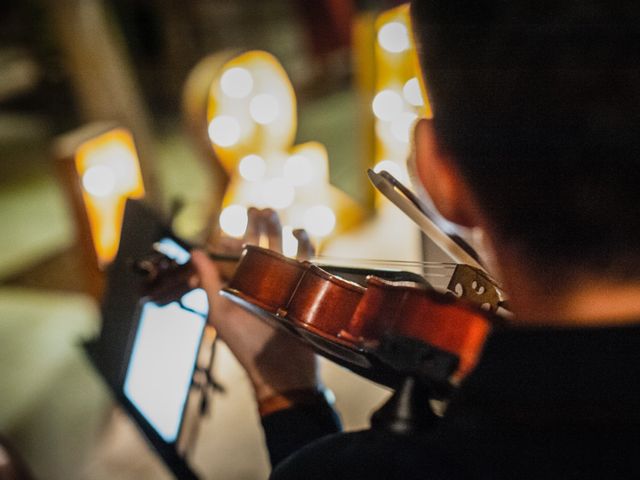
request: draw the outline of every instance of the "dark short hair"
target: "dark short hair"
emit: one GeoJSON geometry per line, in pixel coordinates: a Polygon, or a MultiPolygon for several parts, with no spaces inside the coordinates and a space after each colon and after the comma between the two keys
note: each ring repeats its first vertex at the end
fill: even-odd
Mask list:
{"type": "Polygon", "coordinates": [[[511,0],[460,2],[449,0],[413,0],[412,15],[420,59],[434,113],[434,127],[441,146],[451,154],[502,238],[518,243],[538,269],[551,275],[581,270],[623,280],[640,279],[640,3],[636,0],[527,1],[511,0]]]}

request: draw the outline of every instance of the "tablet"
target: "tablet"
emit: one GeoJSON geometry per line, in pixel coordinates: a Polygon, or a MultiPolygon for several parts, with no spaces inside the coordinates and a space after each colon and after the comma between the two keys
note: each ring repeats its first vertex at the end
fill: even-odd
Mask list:
{"type": "MultiPolygon", "coordinates": [[[[188,292],[174,302],[161,306],[143,299],[139,304],[137,326],[125,377],[123,389],[124,395],[165,442],[174,443],[178,438],[193,377],[208,312],[207,292],[198,288],[188,292]]],[[[164,253],[169,256],[175,255],[178,263],[188,261],[188,252],[172,239],[168,238],[158,242],[164,253]]]]}

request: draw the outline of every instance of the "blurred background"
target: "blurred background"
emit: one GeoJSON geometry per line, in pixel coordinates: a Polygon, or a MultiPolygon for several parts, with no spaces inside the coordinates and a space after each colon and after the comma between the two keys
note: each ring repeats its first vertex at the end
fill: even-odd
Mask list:
{"type": "MultiPolygon", "coordinates": [[[[94,336],[100,327],[98,299],[88,291],[85,268],[78,252],[76,222],[55,165],[52,147],[55,138],[92,121],[115,121],[134,131],[149,200],[157,210],[166,213],[179,201],[185,216],[181,222],[185,236],[196,239],[209,220],[212,198],[222,201],[221,181],[211,169],[186,125],[182,102],[186,81],[194,66],[207,55],[223,51],[265,50],[276,56],[290,77],[298,100],[298,125],[294,142],[319,141],[328,150],[330,182],[369,212],[373,207],[373,192],[363,172],[372,162],[370,133],[373,81],[361,51],[373,46],[354,46],[356,25],[372,26],[376,14],[401,2],[385,0],[4,0],[0,5],[0,287],[0,434],[17,449],[37,479],[172,478],[133,425],[115,405],[112,398],[78,346],[81,340],[94,336]]],[[[215,364],[230,393],[216,398],[213,414],[202,429],[192,462],[203,478],[265,478],[269,470],[256,415],[245,377],[223,347],[215,364]]],[[[327,382],[336,393],[348,428],[366,427],[368,414],[388,392],[325,363],[327,382]]],[[[408,259],[421,257],[419,234],[402,219],[386,219],[386,228],[410,235],[373,246],[372,256],[394,244],[408,259]]],[[[349,255],[375,234],[376,226],[365,222],[355,236],[333,241],[333,253],[349,255]]]]}

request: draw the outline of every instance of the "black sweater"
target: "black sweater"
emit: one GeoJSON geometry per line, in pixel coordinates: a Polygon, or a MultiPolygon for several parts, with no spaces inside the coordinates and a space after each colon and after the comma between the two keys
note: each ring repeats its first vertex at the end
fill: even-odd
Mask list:
{"type": "Polygon", "coordinates": [[[494,332],[487,342],[480,362],[458,391],[444,417],[434,428],[419,434],[399,435],[381,429],[341,434],[338,418],[328,405],[311,408],[295,408],[275,413],[263,419],[263,425],[274,470],[271,477],[275,479],[384,478],[459,479],[640,478],[640,324],[626,327],[577,329],[521,328],[494,332]]]}

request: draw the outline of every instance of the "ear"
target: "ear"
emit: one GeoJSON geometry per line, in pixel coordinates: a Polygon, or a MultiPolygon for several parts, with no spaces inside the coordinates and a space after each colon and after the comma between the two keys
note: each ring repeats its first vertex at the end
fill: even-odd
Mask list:
{"type": "Polygon", "coordinates": [[[439,146],[431,120],[420,119],[415,128],[415,157],[417,173],[422,184],[429,194],[439,212],[448,220],[464,227],[473,227],[478,225],[478,211],[471,191],[451,156],[439,146]]]}

